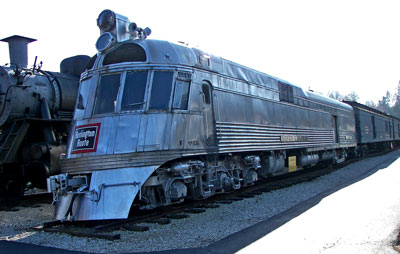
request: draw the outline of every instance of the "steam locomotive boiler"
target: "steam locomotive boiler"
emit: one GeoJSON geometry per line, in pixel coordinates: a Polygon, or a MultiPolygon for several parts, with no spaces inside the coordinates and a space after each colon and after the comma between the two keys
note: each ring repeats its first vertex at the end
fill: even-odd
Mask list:
{"type": "Polygon", "coordinates": [[[23,193],[28,182],[30,187],[46,188],[46,177],[58,173],[60,168],[59,159],[61,153],[65,153],[68,129],[73,114],[79,83],[79,76],[88,60],[89,56],[76,56],[62,60],[60,73],[41,70],[41,64],[36,64],[31,68],[27,68],[27,44],[36,40],[17,35],[0,40],[9,44],[10,56],[10,66],[0,66],[0,195],[7,201],[16,201],[23,193]]]}
{"type": "Polygon", "coordinates": [[[186,199],[203,199],[219,193],[228,192],[253,184],[258,178],[290,172],[324,161],[343,162],[349,153],[354,153],[356,145],[354,114],[352,107],[300,88],[285,81],[192,48],[164,41],[146,39],[151,30],[140,28],[126,18],[109,10],[105,10],[99,16],[97,22],[101,34],[96,43],[98,54],[91,59],[87,70],[81,76],[81,83],[65,160],[61,160],[61,174],[48,178],[48,189],[53,192],[56,205],[55,218],[61,220],[97,220],[126,218],[133,207],[141,209],[178,203],[186,199]]]}

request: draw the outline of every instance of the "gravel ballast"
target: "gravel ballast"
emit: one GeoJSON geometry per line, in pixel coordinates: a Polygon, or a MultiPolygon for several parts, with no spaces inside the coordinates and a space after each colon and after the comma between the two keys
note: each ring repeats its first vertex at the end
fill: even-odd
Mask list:
{"type": "Polygon", "coordinates": [[[220,204],[219,208],[211,208],[200,214],[193,214],[188,218],[173,220],[169,225],[147,224],[151,230],[144,232],[133,232],[122,230],[114,232],[122,234],[120,240],[112,241],[71,236],[63,234],[31,231],[30,228],[52,220],[54,208],[48,204],[42,204],[38,207],[33,208],[19,207],[19,211],[0,211],[0,240],[16,241],[58,248],[97,253],[116,253],[137,252],[204,247],[214,242],[280,213],[323,192],[364,175],[372,169],[390,158],[396,158],[400,155],[400,151],[395,151],[388,154],[363,160],[311,181],[299,184],[283,189],[269,192],[229,204],[220,204]]]}

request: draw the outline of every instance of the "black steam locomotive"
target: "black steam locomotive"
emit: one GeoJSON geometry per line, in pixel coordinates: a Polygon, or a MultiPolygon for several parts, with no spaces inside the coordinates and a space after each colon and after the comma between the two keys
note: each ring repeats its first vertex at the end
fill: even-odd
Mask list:
{"type": "Polygon", "coordinates": [[[46,177],[58,173],[60,168],[59,159],[61,154],[65,152],[69,127],[73,114],[79,83],[79,77],[89,58],[88,56],[77,56],[69,58],[63,60],[60,66],[61,72],[51,72],[42,70],[40,64],[36,64],[31,68],[27,68],[27,44],[36,40],[20,36],[11,36],[0,41],[9,43],[11,64],[7,66],[0,66],[0,195],[2,199],[9,202],[18,200],[23,194],[28,182],[30,187],[46,188],[46,177]]]}

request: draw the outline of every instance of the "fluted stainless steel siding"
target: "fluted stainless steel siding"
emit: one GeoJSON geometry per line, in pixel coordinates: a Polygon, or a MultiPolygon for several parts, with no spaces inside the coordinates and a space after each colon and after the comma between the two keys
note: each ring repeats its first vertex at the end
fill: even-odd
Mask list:
{"type": "Polygon", "coordinates": [[[305,129],[282,127],[278,127],[262,125],[238,123],[218,122],[216,123],[217,131],[218,147],[221,152],[228,151],[242,151],[263,150],[286,149],[332,145],[334,144],[334,133],[333,129],[305,129]],[[288,135],[307,136],[309,141],[283,142],[281,140],[281,135],[288,135]]]}

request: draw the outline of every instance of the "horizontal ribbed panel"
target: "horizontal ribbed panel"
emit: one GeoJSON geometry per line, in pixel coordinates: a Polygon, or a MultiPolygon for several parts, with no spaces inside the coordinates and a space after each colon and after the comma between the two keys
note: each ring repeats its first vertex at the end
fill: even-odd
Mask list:
{"type": "Polygon", "coordinates": [[[125,154],[104,155],[96,156],[88,156],[77,158],[69,158],[61,160],[61,171],[64,173],[69,173],[87,171],[101,170],[117,168],[140,167],[144,166],[148,166],[161,165],[167,161],[177,158],[181,156],[181,154],[173,151],[160,151],[156,152],[129,153],[125,154]]]}
{"type": "Polygon", "coordinates": [[[216,123],[217,131],[218,147],[220,151],[240,151],[263,150],[289,149],[305,147],[324,146],[334,144],[334,131],[331,129],[302,129],[282,127],[276,127],[261,125],[255,125],[235,123],[218,122],[216,123]],[[306,138],[306,141],[291,141],[282,142],[282,136],[289,137],[302,137],[306,138]]]}

